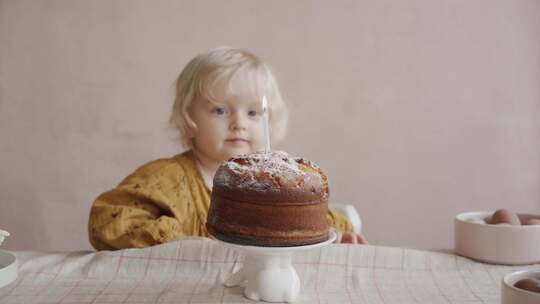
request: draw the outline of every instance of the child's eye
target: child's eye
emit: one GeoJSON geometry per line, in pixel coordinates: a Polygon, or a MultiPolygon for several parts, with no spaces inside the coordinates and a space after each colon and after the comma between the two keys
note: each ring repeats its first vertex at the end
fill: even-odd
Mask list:
{"type": "Polygon", "coordinates": [[[214,113],[218,115],[222,115],[226,114],[226,109],[222,107],[216,107],[212,109],[212,113],[214,113]]]}
{"type": "Polygon", "coordinates": [[[248,111],[248,116],[253,117],[257,116],[258,115],[259,115],[258,111],[253,110],[249,110],[251,111],[248,111]]]}

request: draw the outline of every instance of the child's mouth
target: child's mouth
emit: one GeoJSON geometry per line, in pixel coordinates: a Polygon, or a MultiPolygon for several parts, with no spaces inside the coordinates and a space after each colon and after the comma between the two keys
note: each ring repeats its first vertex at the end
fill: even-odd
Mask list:
{"type": "Polygon", "coordinates": [[[245,143],[248,143],[248,141],[244,139],[240,138],[230,138],[232,139],[227,139],[226,142],[230,144],[237,145],[241,145],[245,143]]]}

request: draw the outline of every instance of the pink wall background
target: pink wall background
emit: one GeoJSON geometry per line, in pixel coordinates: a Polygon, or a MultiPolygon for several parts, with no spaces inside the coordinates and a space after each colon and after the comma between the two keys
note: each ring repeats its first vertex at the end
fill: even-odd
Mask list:
{"type": "Polygon", "coordinates": [[[98,194],[116,185],[124,177],[147,160],[174,155],[182,150],[167,122],[172,102],[174,80],[186,61],[203,50],[222,45],[245,47],[262,56],[273,66],[293,115],[288,136],[279,148],[318,162],[330,176],[332,202],[354,203],[364,219],[366,233],[373,244],[429,248],[452,248],[452,219],[457,212],[505,207],[518,211],[540,212],[540,0],[373,1],[67,1],[0,1],[0,8],[0,227],[13,233],[5,243],[6,249],[72,250],[90,248],[85,227],[91,203],[98,194]]]}

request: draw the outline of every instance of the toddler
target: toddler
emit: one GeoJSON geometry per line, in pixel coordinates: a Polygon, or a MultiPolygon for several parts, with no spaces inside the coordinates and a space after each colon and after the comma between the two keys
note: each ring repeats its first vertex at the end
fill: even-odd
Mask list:
{"type": "MultiPolygon", "coordinates": [[[[189,236],[210,237],[205,227],[210,201],[213,177],[220,164],[229,158],[263,149],[264,143],[261,100],[263,95],[267,96],[271,139],[278,140],[284,136],[287,117],[287,111],[273,74],[267,65],[259,58],[248,51],[226,47],[220,47],[198,55],[187,64],[178,77],[171,121],[179,131],[181,141],[189,150],[173,157],[152,161],[138,168],[115,188],[100,195],[92,205],[88,226],[90,242],[96,250],[112,250],[136,247],[145,247],[177,240],[189,236]]],[[[341,242],[365,243],[363,236],[353,234],[350,222],[338,212],[330,210],[327,217],[329,224],[339,232],[341,242]]]]}

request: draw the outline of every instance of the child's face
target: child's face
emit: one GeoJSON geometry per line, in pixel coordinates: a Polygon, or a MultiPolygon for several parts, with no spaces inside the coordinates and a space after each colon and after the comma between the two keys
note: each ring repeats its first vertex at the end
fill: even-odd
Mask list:
{"type": "Polygon", "coordinates": [[[192,117],[197,126],[191,135],[193,140],[193,148],[207,157],[217,162],[225,161],[232,157],[260,150],[263,148],[264,140],[263,128],[262,109],[260,101],[240,96],[233,96],[222,102],[211,102],[202,97],[194,101],[191,110],[192,117]]]}

